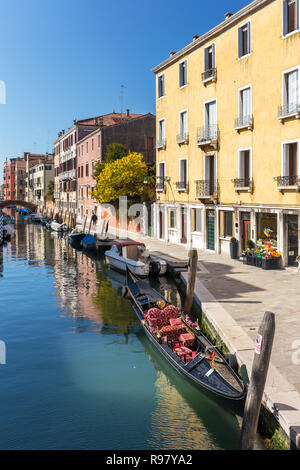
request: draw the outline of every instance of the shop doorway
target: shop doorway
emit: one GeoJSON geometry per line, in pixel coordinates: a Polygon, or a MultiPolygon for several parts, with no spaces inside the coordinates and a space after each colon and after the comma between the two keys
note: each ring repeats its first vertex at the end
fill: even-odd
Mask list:
{"type": "Polygon", "coordinates": [[[208,211],[207,214],[207,249],[215,251],[215,215],[214,211],[208,211]]]}
{"type": "Polygon", "coordinates": [[[298,257],[298,215],[287,215],[287,236],[288,258],[288,265],[290,266],[297,265],[296,260],[297,255],[298,257]]]}
{"type": "Polygon", "coordinates": [[[247,247],[247,242],[251,239],[251,235],[250,228],[251,227],[249,218],[245,220],[243,220],[242,239],[242,248],[244,251],[247,247]]]}
{"type": "Polygon", "coordinates": [[[186,231],[187,225],[187,216],[186,211],[184,207],[181,207],[181,242],[182,244],[186,244],[187,242],[187,235],[186,231]]]}

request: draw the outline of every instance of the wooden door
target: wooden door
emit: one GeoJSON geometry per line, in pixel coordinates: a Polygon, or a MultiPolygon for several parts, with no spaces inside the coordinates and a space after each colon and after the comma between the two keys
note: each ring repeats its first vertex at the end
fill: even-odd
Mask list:
{"type": "Polygon", "coordinates": [[[247,247],[247,241],[251,239],[250,226],[250,220],[243,220],[243,225],[242,242],[242,247],[244,251],[247,247]]]}

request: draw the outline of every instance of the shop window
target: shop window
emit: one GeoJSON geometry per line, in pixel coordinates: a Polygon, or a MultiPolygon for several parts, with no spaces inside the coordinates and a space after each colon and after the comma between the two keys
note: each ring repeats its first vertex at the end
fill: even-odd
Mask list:
{"type": "Polygon", "coordinates": [[[169,208],[169,228],[175,229],[176,227],[176,209],[171,208],[170,210],[169,208]]]}
{"type": "Polygon", "coordinates": [[[272,244],[272,246],[277,247],[277,214],[267,213],[258,213],[257,216],[257,243],[261,242],[264,244],[267,242],[272,244]]]}
{"type": "Polygon", "coordinates": [[[233,235],[233,213],[230,211],[224,211],[223,216],[223,228],[224,228],[223,232],[223,236],[226,237],[232,237],[233,235]]]}
{"type": "Polygon", "coordinates": [[[192,209],[192,232],[202,232],[202,222],[201,224],[202,218],[202,210],[197,208],[193,208],[195,209],[192,209]]]}

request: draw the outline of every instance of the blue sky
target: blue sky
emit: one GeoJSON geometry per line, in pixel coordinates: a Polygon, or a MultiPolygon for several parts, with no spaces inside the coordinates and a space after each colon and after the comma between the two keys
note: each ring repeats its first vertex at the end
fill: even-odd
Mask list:
{"type": "Polygon", "coordinates": [[[0,104],[0,173],[2,177],[2,162],[7,157],[21,156],[24,151],[41,152],[51,151],[58,131],[71,127],[74,118],[80,119],[91,116],[120,110],[121,85],[125,85],[123,107],[138,113],[155,112],[155,82],[151,69],[167,57],[170,51],[177,51],[190,42],[194,34],[200,35],[222,21],[226,12],[235,12],[250,2],[250,0],[217,0],[208,2],[201,0],[131,0],[125,1],[79,0],[0,0],[0,80],[6,83],[6,105],[0,104]]]}

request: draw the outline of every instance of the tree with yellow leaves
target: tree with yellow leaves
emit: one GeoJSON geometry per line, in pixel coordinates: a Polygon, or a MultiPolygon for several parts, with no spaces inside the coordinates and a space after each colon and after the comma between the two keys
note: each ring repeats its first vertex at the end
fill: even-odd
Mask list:
{"type": "Polygon", "coordinates": [[[92,193],[92,196],[102,204],[107,203],[116,204],[120,196],[126,196],[130,199],[139,200],[143,200],[143,194],[149,193],[149,188],[154,188],[154,176],[149,175],[149,170],[147,164],[142,160],[143,156],[138,153],[130,153],[127,156],[105,164],[104,167],[96,179],[97,183],[96,187],[92,193]]]}

